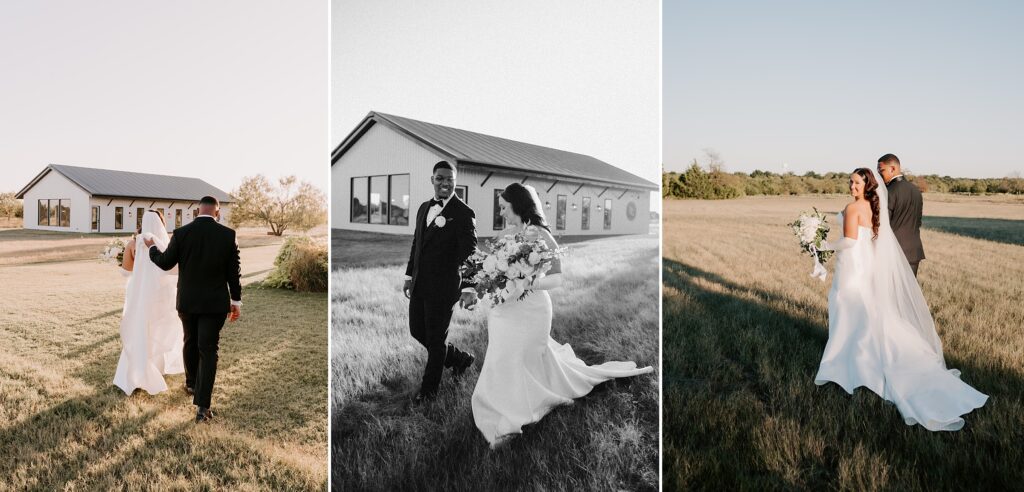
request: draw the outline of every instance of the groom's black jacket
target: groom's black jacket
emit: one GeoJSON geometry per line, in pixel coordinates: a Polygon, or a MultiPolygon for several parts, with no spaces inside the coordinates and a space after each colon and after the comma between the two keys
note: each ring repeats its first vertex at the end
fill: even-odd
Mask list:
{"type": "Polygon", "coordinates": [[[154,246],[149,249],[150,259],[163,270],[170,270],[176,263],[179,267],[176,307],[179,312],[193,314],[225,314],[230,312],[230,300],[241,301],[240,260],[235,231],[217,222],[212,217],[198,217],[193,222],[175,230],[166,250],[162,253],[154,246]]]}
{"type": "Polygon", "coordinates": [[[457,197],[453,195],[438,216],[444,218],[444,227],[438,227],[436,218],[428,227],[425,222],[430,205],[429,200],[421,205],[416,216],[415,232],[406,273],[412,278],[412,293],[427,299],[455,303],[459,297],[461,288],[467,286],[461,280],[459,268],[474,251],[476,246],[475,212],[457,197]]]}
{"type": "Polygon", "coordinates": [[[925,259],[923,247],[920,236],[920,232],[923,210],[923,200],[922,195],[918,187],[901,176],[899,176],[887,182],[889,218],[892,229],[909,263],[913,264],[925,259]]]}

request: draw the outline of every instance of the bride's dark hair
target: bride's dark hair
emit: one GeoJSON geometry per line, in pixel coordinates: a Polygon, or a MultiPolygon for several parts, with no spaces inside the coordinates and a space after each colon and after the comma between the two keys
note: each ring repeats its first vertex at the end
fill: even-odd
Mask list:
{"type": "Polygon", "coordinates": [[[500,195],[504,200],[510,204],[513,212],[521,219],[524,224],[529,224],[536,225],[550,231],[550,229],[543,215],[538,208],[539,204],[534,199],[533,195],[527,187],[519,183],[514,183],[507,186],[500,195]]]}
{"type": "Polygon", "coordinates": [[[880,208],[879,197],[877,191],[878,187],[878,183],[875,179],[873,173],[868,168],[858,168],[853,172],[862,177],[865,183],[864,190],[864,196],[870,205],[872,213],[872,229],[873,235],[872,239],[877,239],[880,222],[880,208]]]}

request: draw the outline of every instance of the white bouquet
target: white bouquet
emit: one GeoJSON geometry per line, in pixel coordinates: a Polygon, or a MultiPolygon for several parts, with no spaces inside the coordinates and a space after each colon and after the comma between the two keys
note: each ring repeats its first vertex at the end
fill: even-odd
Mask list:
{"type": "Polygon", "coordinates": [[[114,264],[118,266],[122,266],[125,252],[126,242],[120,239],[113,239],[106,245],[100,255],[100,259],[102,262],[114,264]]]}
{"type": "Polygon", "coordinates": [[[798,240],[803,251],[814,258],[815,264],[811,276],[824,281],[827,275],[827,271],[823,265],[835,252],[831,250],[823,250],[823,244],[826,240],[830,227],[825,216],[814,208],[812,214],[802,213],[793,223],[789,224],[798,240]]]}
{"type": "Polygon", "coordinates": [[[565,254],[565,248],[551,249],[543,239],[527,239],[523,233],[508,235],[490,240],[485,245],[486,250],[479,250],[469,257],[461,268],[461,275],[464,280],[474,284],[479,299],[490,298],[492,306],[507,302],[516,292],[523,292],[517,298],[522,301],[530,292],[530,284],[550,269],[555,259],[565,254]]]}

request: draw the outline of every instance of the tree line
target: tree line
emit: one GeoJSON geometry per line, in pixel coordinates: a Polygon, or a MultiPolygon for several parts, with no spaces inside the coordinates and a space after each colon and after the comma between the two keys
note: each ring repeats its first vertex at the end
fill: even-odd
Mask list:
{"type": "MultiPolygon", "coordinates": [[[[665,198],[724,199],[760,195],[845,194],[849,192],[849,172],[830,172],[822,174],[811,171],[801,175],[757,170],[750,173],[736,172],[727,172],[711,158],[711,163],[703,166],[694,160],[685,172],[662,172],[662,193],[665,198]]],[[[1002,178],[956,178],[948,176],[914,174],[905,169],[903,174],[923,192],[951,193],[976,195],[993,194],[1024,194],[1024,178],[1017,174],[1002,178]]]]}

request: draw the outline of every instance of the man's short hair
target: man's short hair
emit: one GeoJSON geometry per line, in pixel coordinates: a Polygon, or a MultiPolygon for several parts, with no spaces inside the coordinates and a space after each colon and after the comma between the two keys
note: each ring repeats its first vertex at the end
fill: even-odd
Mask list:
{"type": "Polygon", "coordinates": [[[432,173],[436,173],[437,169],[448,169],[455,172],[455,166],[447,161],[443,160],[438,162],[433,166],[432,173]]]}
{"type": "Polygon", "coordinates": [[[878,163],[883,164],[892,164],[898,166],[900,165],[900,162],[896,155],[890,153],[884,155],[878,159],[878,163]]]}
{"type": "Polygon", "coordinates": [[[215,207],[219,207],[219,200],[212,196],[205,196],[200,199],[199,203],[202,205],[211,205],[215,207]]]}

